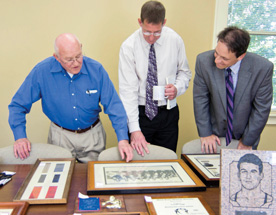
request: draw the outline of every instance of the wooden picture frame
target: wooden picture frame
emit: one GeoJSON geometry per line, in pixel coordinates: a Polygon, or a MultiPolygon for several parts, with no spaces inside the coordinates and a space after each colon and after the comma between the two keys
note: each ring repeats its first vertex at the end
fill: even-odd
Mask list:
{"type": "Polygon", "coordinates": [[[26,201],[30,204],[66,204],[73,172],[75,163],[75,158],[55,159],[38,159],[32,168],[30,172],[24,181],[16,195],[13,201],[26,201]]]}
{"type": "Polygon", "coordinates": [[[275,200],[276,198],[276,165],[275,161],[276,155],[276,151],[247,150],[226,149],[221,149],[221,169],[220,198],[220,214],[239,215],[271,215],[275,214],[276,208],[275,200]]]}
{"type": "Polygon", "coordinates": [[[183,160],[178,159],[176,160],[154,160],[132,161],[128,163],[124,161],[92,161],[88,162],[87,195],[110,194],[146,193],[167,192],[201,191],[206,190],[206,186],[203,183],[188,166],[183,160]]]}
{"type": "Polygon", "coordinates": [[[27,210],[29,205],[28,202],[1,202],[0,205],[0,214],[5,212],[6,214],[13,215],[23,215],[25,214],[27,210]]]}
{"type": "Polygon", "coordinates": [[[173,214],[191,214],[212,215],[216,215],[213,211],[203,198],[200,196],[194,195],[196,196],[180,196],[158,197],[154,197],[146,196],[145,199],[146,204],[150,215],[173,214]]]}
{"type": "Polygon", "coordinates": [[[220,154],[182,154],[181,157],[196,174],[203,182],[208,187],[217,187],[219,186],[220,176],[220,154]]]}

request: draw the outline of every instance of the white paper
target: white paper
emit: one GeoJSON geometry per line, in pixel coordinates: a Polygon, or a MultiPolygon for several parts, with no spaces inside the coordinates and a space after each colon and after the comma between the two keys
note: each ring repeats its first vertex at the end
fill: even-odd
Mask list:
{"type": "MultiPolygon", "coordinates": [[[[176,98],[175,98],[171,100],[167,99],[167,109],[169,110],[175,107],[177,103],[176,100],[176,98]]],[[[166,77],[166,84],[174,84],[175,80],[175,77],[173,76],[168,76],[170,77],[166,77]]]]}
{"type": "Polygon", "coordinates": [[[90,197],[79,192],[78,194],[78,198],[82,199],[86,199],[90,197]]]}

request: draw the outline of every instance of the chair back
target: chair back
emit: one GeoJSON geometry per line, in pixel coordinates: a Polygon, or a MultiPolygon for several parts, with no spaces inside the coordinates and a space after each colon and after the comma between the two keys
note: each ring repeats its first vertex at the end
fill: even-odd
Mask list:
{"type": "MultiPolygon", "coordinates": [[[[145,151],[144,154],[144,156],[139,155],[134,149],[133,153],[133,160],[161,160],[166,159],[164,160],[171,159],[177,159],[177,154],[173,151],[171,150],[160,146],[149,144],[147,146],[150,152],[148,155],[145,151]]],[[[99,155],[98,160],[101,161],[118,161],[122,160],[119,152],[118,147],[112,147],[102,151],[99,155]]]]}
{"type": "MultiPolygon", "coordinates": [[[[182,154],[202,154],[201,147],[201,143],[200,139],[196,139],[191,141],[190,141],[184,144],[182,148],[182,154]]],[[[233,139],[229,145],[227,146],[226,147],[226,142],[225,138],[219,138],[220,140],[221,145],[220,147],[217,143],[217,153],[220,153],[220,151],[222,148],[225,149],[237,149],[239,141],[233,139]]]]}
{"type": "Polygon", "coordinates": [[[72,158],[72,155],[70,151],[64,148],[55,145],[42,143],[32,143],[31,145],[31,149],[30,156],[23,160],[19,158],[15,158],[13,150],[13,145],[8,146],[6,147],[0,148],[0,164],[34,164],[38,158],[72,158]]]}

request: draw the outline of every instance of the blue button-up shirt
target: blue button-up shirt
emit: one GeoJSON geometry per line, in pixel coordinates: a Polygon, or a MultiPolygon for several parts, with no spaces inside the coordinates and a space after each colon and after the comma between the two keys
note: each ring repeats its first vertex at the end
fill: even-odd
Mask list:
{"type": "Polygon", "coordinates": [[[127,118],[123,105],[107,73],[101,64],[94,60],[87,57],[83,57],[83,64],[79,73],[71,78],[58,61],[53,57],[49,57],[36,65],[27,77],[12,99],[9,109],[9,123],[14,135],[15,140],[22,138],[26,138],[26,114],[30,112],[33,103],[41,99],[43,112],[53,122],[65,128],[73,130],[83,129],[92,125],[97,119],[101,110],[99,102],[102,104],[105,113],[108,114],[116,133],[118,140],[128,139],[127,118]]]}

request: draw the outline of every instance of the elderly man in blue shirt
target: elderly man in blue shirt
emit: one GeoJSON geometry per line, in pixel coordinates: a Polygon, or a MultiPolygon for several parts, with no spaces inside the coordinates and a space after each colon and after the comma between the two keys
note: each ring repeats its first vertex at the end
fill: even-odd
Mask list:
{"type": "Polygon", "coordinates": [[[26,135],[26,114],[30,112],[33,103],[41,99],[42,107],[45,114],[51,121],[48,139],[48,143],[61,146],[71,151],[72,155],[81,162],[87,162],[91,160],[97,160],[99,153],[105,149],[106,141],[104,129],[99,119],[100,110],[99,101],[102,105],[105,113],[108,114],[118,139],[118,146],[122,159],[126,159],[127,162],[132,160],[133,154],[132,149],[128,141],[127,117],[124,108],[112,83],[107,73],[101,64],[94,60],[82,55],[82,45],[75,35],[66,33],[58,36],[55,42],[55,52],[53,56],[46,59],[36,65],[27,77],[12,99],[9,109],[9,123],[14,135],[15,140],[14,147],[14,156],[23,159],[27,158],[31,150],[31,144],[26,135]]]}

